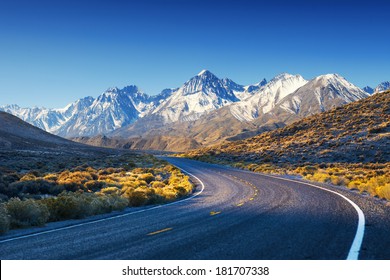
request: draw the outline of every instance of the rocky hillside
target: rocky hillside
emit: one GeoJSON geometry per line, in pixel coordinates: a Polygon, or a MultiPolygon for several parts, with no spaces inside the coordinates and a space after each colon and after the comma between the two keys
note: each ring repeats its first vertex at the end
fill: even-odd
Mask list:
{"type": "Polygon", "coordinates": [[[187,154],[191,157],[198,158],[205,156],[212,156],[222,160],[238,162],[271,162],[280,164],[287,163],[297,164],[306,162],[315,163],[337,162],[354,163],[384,163],[390,161],[390,90],[385,92],[377,93],[367,98],[305,118],[283,128],[261,134],[252,138],[247,139],[192,151],[187,154]]]}

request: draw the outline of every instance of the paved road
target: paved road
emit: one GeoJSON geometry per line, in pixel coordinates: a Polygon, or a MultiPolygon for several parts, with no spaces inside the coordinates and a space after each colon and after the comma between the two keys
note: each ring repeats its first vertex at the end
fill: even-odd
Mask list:
{"type": "MultiPolygon", "coordinates": [[[[197,182],[197,196],[169,205],[131,209],[123,215],[106,219],[77,221],[73,226],[62,228],[65,223],[51,224],[45,228],[12,232],[0,238],[0,259],[7,259],[346,259],[356,236],[359,218],[356,209],[345,199],[336,194],[300,183],[194,161],[176,158],[166,158],[172,163],[196,176],[205,185],[197,182]],[[24,235],[33,231],[33,235],[24,235]]],[[[389,207],[370,198],[366,198],[350,192],[337,190],[355,202],[364,213],[366,222],[363,243],[360,247],[359,259],[390,259],[389,214],[389,207]]]]}

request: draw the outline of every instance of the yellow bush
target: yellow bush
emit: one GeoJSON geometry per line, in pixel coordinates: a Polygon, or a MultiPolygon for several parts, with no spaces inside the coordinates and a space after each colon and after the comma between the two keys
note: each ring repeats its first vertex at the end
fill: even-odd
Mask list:
{"type": "Polygon", "coordinates": [[[334,185],[344,186],[348,185],[349,181],[345,178],[344,177],[332,175],[331,178],[331,183],[334,185]]]}
{"type": "Polygon", "coordinates": [[[44,175],[44,179],[48,181],[56,182],[58,178],[59,177],[55,174],[49,174],[45,176],[44,175]]]}
{"type": "Polygon", "coordinates": [[[162,196],[168,201],[171,201],[176,199],[177,197],[177,192],[174,188],[170,187],[165,187],[167,188],[163,188],[162,196]]]}
{"type": "Polygon", "coordinates": [[[155,180],[155,178],[153,174],[149,173],[143,173],[145,174],[140,174],[138,175],[138,179],[141,180],[146,181],[148,183],[153,182],[151,181],[155,180]]]}
{"type": "Polygon", "coordinates": [[[390,183],[388,183],[382,186],[378,187],[377,187],[376,191],[379,197],[384,198],[388,200],[390,200],[390,183]]]}
{"type": "Polygon", "coordinates": [[[128,199],[129,203],[129,206],[141,206],[147,204],[149,199],[150,192],[151,191],[144,187],[140,187],[138,188],[133,190],[131,189],[130,191],[130,189],[123,194],[124,197],[128,199]]]}
{"type": "Polygon", "coordinates": [[[312,175],[308,174],[310,175],[305,176],[306,179],[314,181],[323,183],[327,183],[330,182],[331,178],[331,176],[327,174],[321,172],[317,172],[312,175]]]}
{"type": "Polygon", "coordinates": [[[152,187],[155,188],[163,188],[167,186],[162,182],[158,181],[154,181],[152,182],[151,183],[152,187]]]}
{"type": "Polygon", "coordinates": [[[106,187],[102,189],[99,191],[103,194],[109,195],[110,194],[119,194],[120,192],[120,190],[116,187],[106,187]]]}

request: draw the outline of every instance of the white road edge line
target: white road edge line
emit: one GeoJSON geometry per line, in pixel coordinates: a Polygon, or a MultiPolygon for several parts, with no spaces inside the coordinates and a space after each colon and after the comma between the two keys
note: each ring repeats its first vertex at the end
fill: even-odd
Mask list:
{"type": "Polygon", "coordinates": [[[316,185],[304,182],[297,180],[288,179],[261,173],[257,173],[249,171],[243,170],[239,170],[253,174],[257,174],[277,179],[299,183],[310,186],[329,192],[333,193],[341,197],[351,204],[357,212],[358,216],[358,224],[355,236],[351,246],[346,260],[358,260],[359,254],[361,247],[364,235],[365,225],[365,217],[363,212],[358,205],[357,205],[351,200],[345,196],[335,191],[330,190],[316,185]]]}
{"type": "Polygon", "coordinates": [[[111,220],[140,213],[145,212],[163,207],[169,206],[187,201],[199,195],[204,191],[205,187],[204,183],[196,176],[189,172],[181,168],[178,168],[181,170],[185,173],[193,177],[200,182],[201,186],[202,186],[201,190],[196,193],[193,195],[187,198],[166,204],[164,204],[156,206],[146,209],[135,211],[130,213],[122,214],[110,217],[83,223],[63,227],[56,229],[49,230],[36,233],[29,234],[16,237],[2,240],[0,240],[0,244],[16,240],[42,235],[46,234],[60,231],[79,227],[86,225],[94,224],[109,220],[111,220]]]}

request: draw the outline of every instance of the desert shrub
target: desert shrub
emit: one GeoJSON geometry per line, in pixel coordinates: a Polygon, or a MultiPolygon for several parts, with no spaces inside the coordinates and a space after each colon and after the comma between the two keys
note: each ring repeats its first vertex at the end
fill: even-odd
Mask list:
{"type": "Polygon", "coordinates": [[[5,233],[9,230],[10,224],[10,217],[4,203],[3,203],[1,204],[0,205],[0,234],[4,234],[5,233]]]}
{"type": "Polygon", "coordinates": [[[115,194],[119,194],[120,192],[120,190],[116,187],[107,187],[103,188],[99,191],[103,194],[108,195],[115,194]]]}
{"type": "Polygon", "coordinates": [[[155,178],[153,174],[149,173],[145,173],[143,174],[139,174],[138,179],[141,180],[142,180],[149,184],[151,182],[154,180],[155,180],[155,178]]]}
{"type": "Polygon", "coordinates": [[[25,175],[19,180],[22,181],[31,181],[36,180],[37,177],[36,176],[34,173],[29,173],[25,175]]]}
{"type": "Polygon", "coordinates": [[[98,195],[93,193],[82,193],[78,192],[74,193],[70,192],[65,192],[54,198],[43,199],[42,203],[46,205],[50,213],[50,221],[55,221],[71,219],[79,219],[98,214],[107,213],[116,210],[122,210],[128,206],[128,199],[121,197],[117,194],[112,194],[106,195],[102,194],[98,195]]]}
{"type": "Polygon", "coordinates": [[[64,185],[52,184],[49,188],[48,190],[48,194],[56,196],[58,195],[64,191],[65,191],[65,187],[64,185]]]}
{"type": "Polygon", "coordinates": [[[100,202],[101,200],[101,205],[102,213],[107,213],[113,211],[121,211],[125,209],[128,205],[128,199],[127,199],[116,194],[108,194],[110,195],[106,195],[99,197],[100,202]]]}
{"type": "Polygon", "coordinates": [[[106,183],[102,181],[91,180],[91,181],[86,182],[85,185],[84,185],[87,190],[94,191],[94,192],[100,190],[106,186],[106,183]]]}
{"type": "Polygon", "coordinates": [[[378,187],[377,187],[376,191],[379,197],[384,198],[388,200],[390,200],[390,183],[388,183],[382,186],[378,187]]]}
{"type": "Polygon", "coordinates": [[[87,202],[85,197],[80,193],[64,192],[57,196],[59,197],[45,199],[41,202],[48,207],[50,214],[50,221],[56,221],[70,219],[78,219],[86,217],[92,214],[92,209],[91,205],[87,202]]]}
{"type": "Polygon", "coordinates": [[[347,187],[351,189],[360,189],[360,186],[362,182],[358,179],[353,179],[355,180],[351,180],[348,184],[347,187]]]}
{"type": "Polygon", "coordinates": [[[36,179],[38,180],[28,181],[23,181],[17,182],[10,184],[10,188],[16,189],[14,190],[17,191],[27,194],[46,194],[50,193],[50,188],[55,184],[48,181],[41,179],[36,179]]]}
{"type": "Polygon", "coordinates": [[[151,182],[151,184],[152,188],[163,188],[167,186],[163,183],[164,182],[159,181],[155,181],[151,182]]]}
{"type": "Polygon", "coordinates": [[[304,167],[299,167],[294,170],[297,173],[302,174],[300,175],[305,176],[309,174],[312,175],[318,170],[318,168],[314,166],[302,166],[304,167]]]}
{"type": "Polygon", "coordinates": [[[7,183],[7,185],[12,183],[15,182],[19,181],[20,179],[19,175],[16,173],[11,173],[9,174],[4,175],[2,176],[2,180],[6,185],[7,183]]]}
{"type": "Polygon", "coordinates": [[[22,189],[22,187],[17,183],[19,182],[13,182],[15,183],[8,184],[4,184],[0,185],[0,192],[10,198],[13,197],[18,197],[20,193],[21,195],[22,189]]]}
{"type": "Polygon", "coordinates": [[[48,181],[55,182],[56,182],[58,178],[58,175],[54,174],[49,174],[45,176],[42,178],[48,181]]]}
{"type": "Polygon", "coordinates": [[[23,200],[23,201],[18,198],[12,198],[5,204],[8,213],[10,216],[10,222],[11,228],[19,228],[33,226],[41,226],[45,224],[49,217],[49,212],[46,206],[32,199],[23,200]]]}
{"type": "Polygon", "coordinates": [[[84,184],[75,182],[70,182],[68,183],[64,183],[60,184],[64,189],[65,191],[72,192],[76,192],[82,190],[84,190],[84,184]]]}
{"type": "Polygon", "coordinates": [[[188,190],[185,187],[181,186],[176,186],[177,187],[174,187],[175,192],[176,190],[176,196],[179,198],[184,196],[188,194],[188,190]]]}
{"type": "Polygon", "coordinates": [[[312,175],[310,174],[304,177],[306,178],[306,179],[314,181],[323,183],[327,183],[331,181],[331,176],[328,174],[320,172],[317,172],[312,175]]]}
{"type": "Polygon", "coordinates": [[[170,187],[167,187],[162,189],[162,195],[166,201],[171,201],[177,199],[177,192],[174,188],[170,187]]]}
{"type": "Polygon", "coordinates": [[[60,184],[69,185],[75,185],[82,186],[87,182],[93,179],[89,172],[81,171],[71,172],[65,171],[60,174],[57,182],[60,184]]]}
{"type": "Polygon", "coordinates": [[[129,206],[139,206],[146,205],[148,202],[151,194],[151,190],[145,187],[139,187],[135,189],[128,189],[123,195],[123,197],[127,198],[129,203],[129,206]]]}
{"type": "Polygon", "coordinates": [[[140,186],[139,182],[135,181],[127,181],[122,183],[122,192],[124,192],[128,189],[134,189],[140,186]]]}
{"type": "Polygon", "coordinates": [[[332,175],[330,180],[333,185],[346,186],[347,186],[349,182],[348,179],[345,178],[341,176],[338,176],[332,175]]]}

